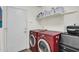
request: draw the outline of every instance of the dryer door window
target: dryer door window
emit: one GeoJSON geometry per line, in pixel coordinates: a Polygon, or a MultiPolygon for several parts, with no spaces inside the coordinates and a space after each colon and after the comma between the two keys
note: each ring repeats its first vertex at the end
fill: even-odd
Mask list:
{"type": "Polygon", "coordinates": [[[36,40],[33,34],[32,36],[31,34],[30,39],[30,46],[33,47],[34,47],[36,43],[36,40]]]}
{"type": "Polygon", "coordinates": [[[50,52],[50,47],[46,40],[42,39],[41,38],[38,42],[38,48],[39,52],[50,52]]]}

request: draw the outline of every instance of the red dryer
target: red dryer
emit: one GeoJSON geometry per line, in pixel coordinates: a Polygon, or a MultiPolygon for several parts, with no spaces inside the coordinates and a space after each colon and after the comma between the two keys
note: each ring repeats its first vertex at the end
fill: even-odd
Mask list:
{"type": "Polygon", "coordinates": [[[29,42],[30,46],[30,50],[33,52],[38,52],[38,48],[37,45],[38,47],[37,43],[38,39],[38,34],[42,32],[46,31],[48,30],[36,29],[34,30],[30,30],[29,40],[30,38],[29,42]]]}
{"type": "Polygon", "coordinates": [[[54,31],[46,31],[41,33],[40,32],[38,39],[38,51],[41,52],[58,52],[59,50],[59,42],[60,36],[60,32],[54,31]]]}

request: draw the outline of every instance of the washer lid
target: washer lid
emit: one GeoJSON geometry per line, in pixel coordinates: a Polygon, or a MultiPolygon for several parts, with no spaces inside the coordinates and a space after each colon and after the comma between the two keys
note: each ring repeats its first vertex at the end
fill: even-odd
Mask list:
{"type": "Polygon", "coordinates": [[[50,52],[51,50],[50,51],[50,46],[49,45],[45,39],[40,39],[38,42],[38,48],[39,52],[50,52]]]}
{"type": "Polygon", "coordinates": [[[36,40],[33,34],[31,34],[30,37],[30,46],[33,47],[35,46],[36,42],[36,40]]]}

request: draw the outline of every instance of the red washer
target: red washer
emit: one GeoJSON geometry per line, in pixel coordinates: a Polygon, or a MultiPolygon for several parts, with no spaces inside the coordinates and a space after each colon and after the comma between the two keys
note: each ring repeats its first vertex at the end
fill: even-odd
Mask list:
{"type": "Polygon", "coordinates": [[[62,33],[55,31],[45,31],[47,32],[43,32],[39,34],[38,41],[38,51],[41,52],[58,52],[59,50],[59,44],[60,34],[62,33]]]}
{"type": "Polygon", "coordinates": [[[37,43],[38,39],[38,34],[42,32],[46,31],[48,30],[37,29],[35,30],[30,30],[30,33],[29,38],[30,38],[29,42],[30,46],[30,50],[33,52],[38,52],[38,48],[37,45],[38,47],[37,43]]]}

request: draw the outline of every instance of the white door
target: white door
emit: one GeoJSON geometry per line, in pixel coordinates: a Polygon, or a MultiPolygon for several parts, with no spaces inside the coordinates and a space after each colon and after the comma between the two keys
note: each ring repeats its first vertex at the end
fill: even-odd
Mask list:
{"type": "Polygon", "coordinates": [[[6,14],[7,18],[7,38],[6,42],[7,40],[6,44],[7,42],[6,47],[8,52],[9,51],[10,53],[10,51],[14,52],[22,50],[26,48],[26,27],[25,29],[26,25],[26,11],[24,11],[24,10],[12,7],[8,7],[7,10],[7,16],[6,14]]]}

